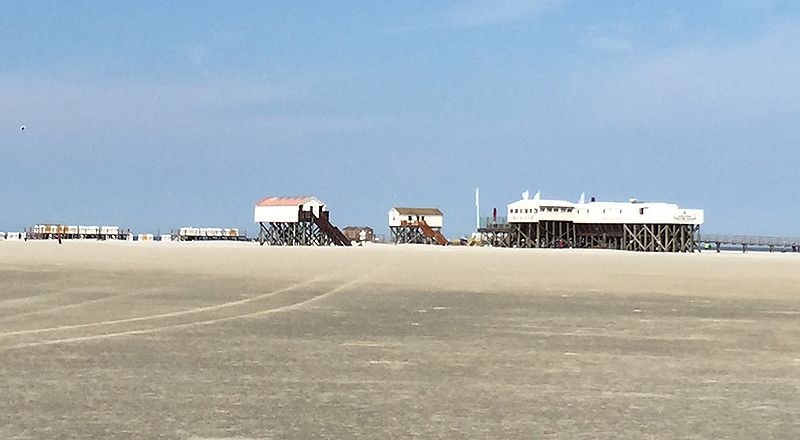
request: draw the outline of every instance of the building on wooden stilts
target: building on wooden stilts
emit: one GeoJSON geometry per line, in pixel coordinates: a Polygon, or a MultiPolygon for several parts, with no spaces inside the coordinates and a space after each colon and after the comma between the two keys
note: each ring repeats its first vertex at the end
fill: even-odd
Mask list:
{"type": "Polygon", "coordinates": [[[576,242],[576,232],[574,223],[572,222],[575,204],[561,200],[550,200],[540,199],[537,192],[533,199],[527,198],[527,194],[523,194],[523,199],[508,205],[508,220],[510,227],[510,242],[512,247],[539,248],[566,247],[574,247],[576,242]]]}
{"type": "Polygon", "coordinates": [[[594,198],[588,203],[582,200],[577,203],[560,200],[549,200],[541,199],[538,192],[532,199],[525,192],[523,199],[508,205],[508,225],[494,225],[480,229],[484,242],[497,246],[532,248],[574,247],[579,248],[597,248],[653,252],[693,252],[697,249],[699,229],[704,221],[703,209],[684,209],[670,203],[645,203],[632,199],[628,202],[597,202],[594,198]]]}
{"type": "Polygon", "coordinates": [[[406,243],[447,245],[448,241],[442,233],[441,230],[443,226],[443,213],[437,208],[417,208],[393,207],[388,213],[392,241],[396,244],[406,243]]]}
{"type": "Polygon", "coordinates": [[[259,241],[261,245],[265,244],[279,246],[350,246],[351,244],[337,227],[330,223],[328,207],[317,198],[310,196],[300,196],[298,197],[268,197],[263,199],[256,204],[254,214],[254,220],[259,226],[259,241]]]}
{"type": "Polygon", "coordinates": [[[499,247],[512,247],[511,242],[511,234],[510,225],[505,221],[500,222],[494,221],[488,221],[477,231],[480,235],[480,240],[478,243],[484,246],[499,247]]]}
{"type": "Polygon", "coordinates": [[[656,202],[641,202],[632,198],[628,202],[600,202],[592,201],[576,206],[574,220],[579,236],[585,241],[581,247],[600,247],[633,251],[658,252],[693,252],[698,249],[699,228],[704,222],[704,210],[680,208],[677,204],[656,202]]]}

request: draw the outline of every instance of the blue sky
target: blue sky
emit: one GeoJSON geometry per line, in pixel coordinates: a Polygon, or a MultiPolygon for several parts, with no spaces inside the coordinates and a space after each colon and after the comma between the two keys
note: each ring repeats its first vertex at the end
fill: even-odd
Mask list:
{"type": "Polygon", "coordinates": [[[576,199],[581,192],[605,200],[669,201],[706,210],[705,232],[800,236],[800,9],[794,1],[511,1],[293,2],[4,2],[0,22],[0,230],[17,230],[35,223],[116,224],[144,233],[186,226],[239,226],[253,232],[252,205],[263,196],[313,194],[329,204],[336,225],[366,224],[384,232],[390,206],[436,206],[444,210],[447,235],[467,235],[474,227],[474,188],[480,186],[484,214],[518,199],[522,190],[540,191],[548,198],[576,199]]]}

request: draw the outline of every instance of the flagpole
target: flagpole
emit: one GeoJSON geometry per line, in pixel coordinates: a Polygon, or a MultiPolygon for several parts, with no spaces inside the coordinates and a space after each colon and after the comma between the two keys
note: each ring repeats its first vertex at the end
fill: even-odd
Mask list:
{"type": "Polygon", "coordinates": [[[476,188],[475,195],[476,215],[476,231],[481,228],[480,227],[480,215],[479,194],[479,188],[476,188]]]}

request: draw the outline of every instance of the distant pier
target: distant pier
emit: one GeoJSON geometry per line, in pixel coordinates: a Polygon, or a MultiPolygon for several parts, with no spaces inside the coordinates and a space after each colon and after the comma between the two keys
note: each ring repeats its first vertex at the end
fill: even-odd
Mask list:
{"type": "Polygon", "coordinates": [[[734,246],[741,247],[743,253],[754,248],[759,248],[766,249],[770,252],[780,251],[785,252],[789,251],[794,252],[800,252],[800,237],[749,236],[744,235],[701,234],[697,241],[706,248],[713,246],[716,251],[720,252],[722,246],[734,246]]]}

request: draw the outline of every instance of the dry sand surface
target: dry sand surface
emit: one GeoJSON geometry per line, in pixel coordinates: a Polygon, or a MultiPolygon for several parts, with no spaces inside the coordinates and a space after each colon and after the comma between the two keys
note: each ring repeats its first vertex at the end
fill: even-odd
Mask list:
{"type": "Polygon", "coordinates": [[[380,245],[350,248],[270,248],[249,244],[0,242],[0,439],[141,438],[190,439],[376,438],[633,439],[800,438],[800,254],[637,254],[611,251],[486,249],[380,245]]]}

